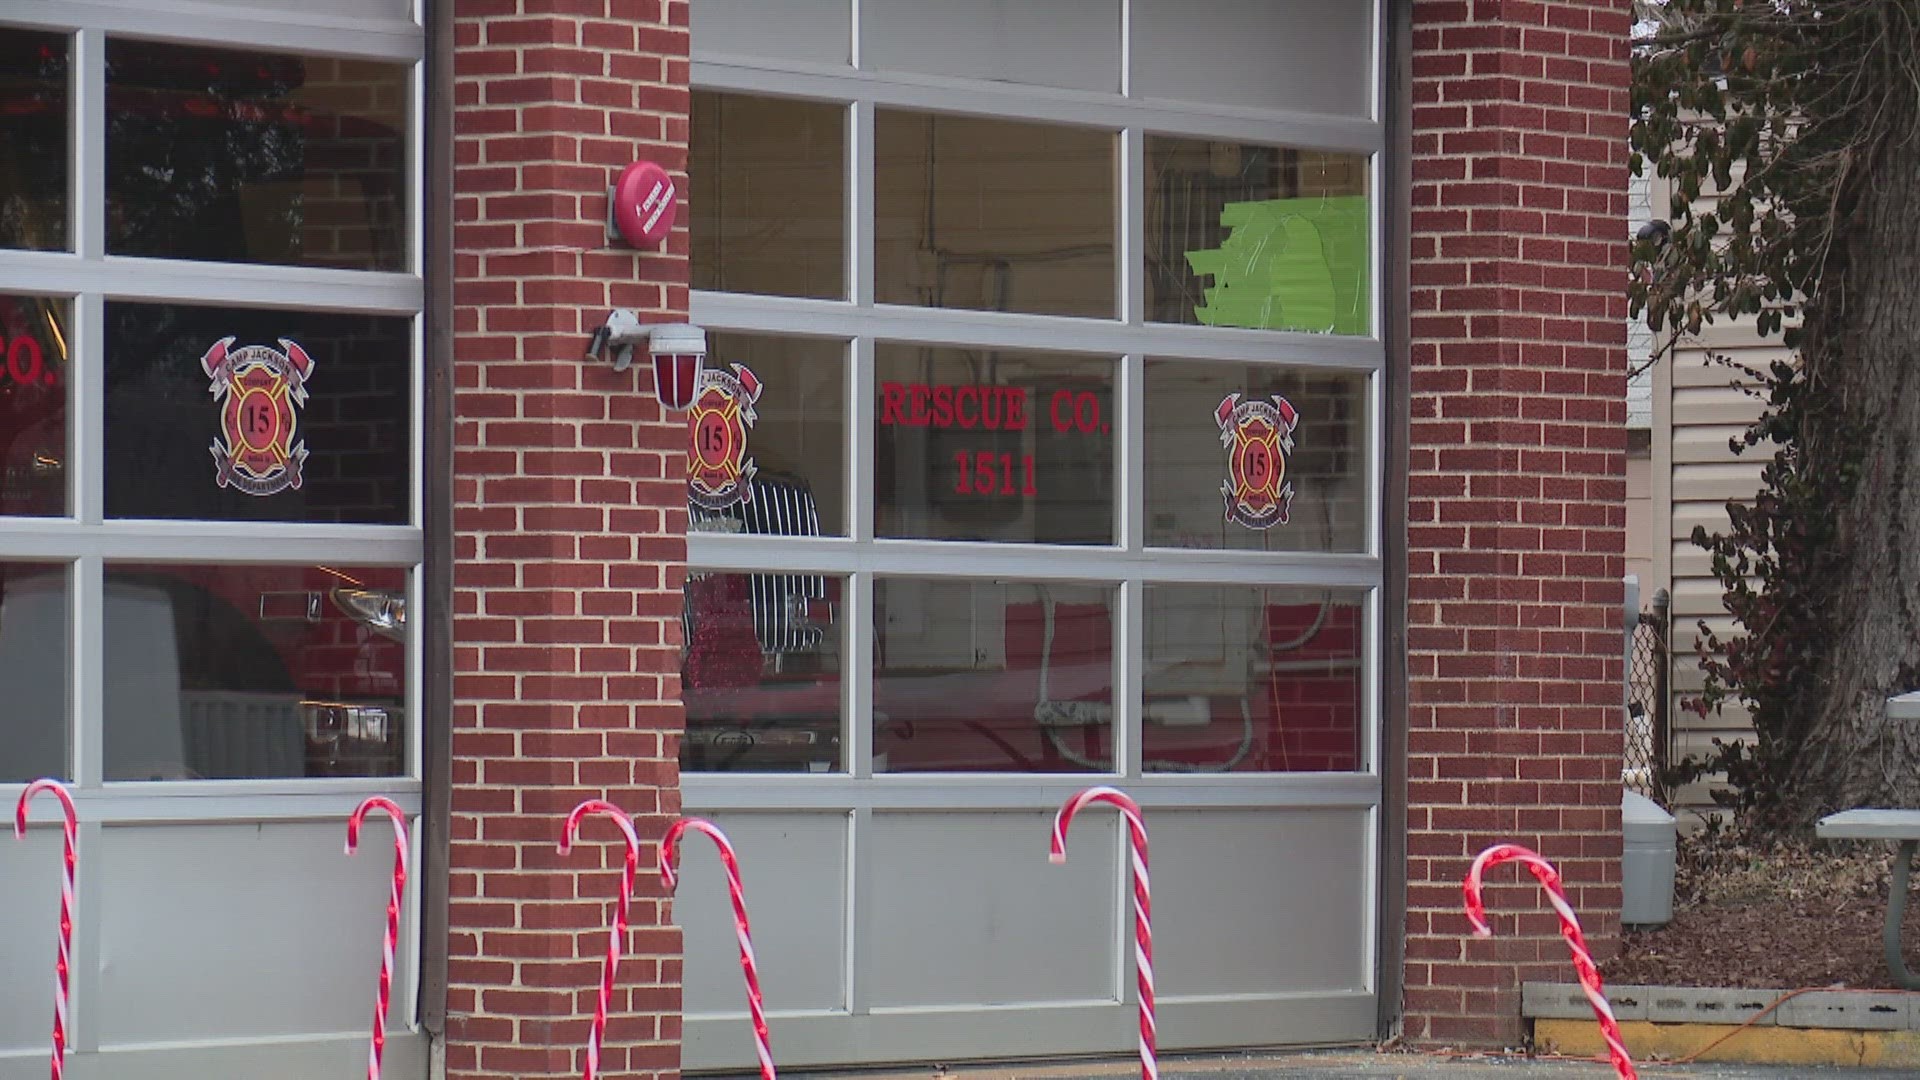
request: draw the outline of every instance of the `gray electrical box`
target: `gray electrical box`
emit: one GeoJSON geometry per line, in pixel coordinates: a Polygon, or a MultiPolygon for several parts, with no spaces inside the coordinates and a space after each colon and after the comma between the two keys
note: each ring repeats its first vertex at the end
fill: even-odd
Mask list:
{"type": "Polygon", "coordinates": [[[1677,829],[1675,818],[1650,799],[1633,791],[1623,791],[1622,823],[1624,843],[1622,874],[1623,897],[1622,922],[1627,925],[1663,925],[1672,919],[1677,829]]]}

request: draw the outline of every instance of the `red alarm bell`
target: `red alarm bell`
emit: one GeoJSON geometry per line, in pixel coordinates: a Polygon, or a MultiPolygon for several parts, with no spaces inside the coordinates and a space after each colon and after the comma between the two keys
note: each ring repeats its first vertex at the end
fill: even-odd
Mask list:
{"type": "Polygon", "coordinates": [[[656,245],[667,236],[673,227],[678,189],[665,169],[650,161],[636,161],[625,168],[611,191],[611,224],[628,243],[636,247],[656,245]]]}

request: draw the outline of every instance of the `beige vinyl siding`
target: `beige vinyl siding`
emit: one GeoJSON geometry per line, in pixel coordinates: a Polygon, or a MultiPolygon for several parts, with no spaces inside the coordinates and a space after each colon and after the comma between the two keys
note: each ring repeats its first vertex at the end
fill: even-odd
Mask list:
{"type": "MultiPolygon", "coordinates": [[[[1735,452],[1731,445],[1763,410],[1763,402],[1741,388],[1749,381],[1742,371],[1712,358],[1715,354],[1760,370],[1789,355],[1774,337],[1760,339],[1750,321],[1705,328],[1700,336],[1682,340],[1663,364],[1664,377],[1656,379],[1655,446],[1656,501],[1660,501],[1659,476],[1665,476],[1670,545],[1665,576],[1672,599],[1671,713],[1676,757],[1710,755],[1713,741],[1752,737],[1747,711],[1733,702],[1703,718],[1682,705],[1699,694],[1705,682],[1695,652],[1701,621],[1723,638],[1738,629],[1722,604],[1722,586],[1712,574],[1710,554],[1690,540],[1696,525],[1716,534],[1728,527],[1727,502],[1750,500],[1758,488],[1760,471],[1774,451],[1766,444],[1735,452]]],[[[1708,803],[1706,786],[1698,785],[1681,795],[1687,803],[1708,803]]]]}

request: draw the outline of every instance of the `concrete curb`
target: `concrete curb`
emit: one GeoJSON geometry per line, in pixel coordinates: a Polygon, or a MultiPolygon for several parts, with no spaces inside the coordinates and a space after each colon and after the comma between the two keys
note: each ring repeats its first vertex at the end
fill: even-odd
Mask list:
{"type": "MultiPolygon", "coordinates": [[[[1608,988],[1608,996],[1631,1052],[1651,1060],[1686,1058],[1751,1064],[1920,1066],[1920,993],[1899,991],[1813,990],[1780,1000],[1792,991],[1623,985],[1608,988]]],[[[1584,1054],[1605,1052],[1581,987],[1572,984],[1527,983],[1523,985],[1522,1015],[1532,1023],[1536,1045],[1563,1053],[1584,1054]]]]}

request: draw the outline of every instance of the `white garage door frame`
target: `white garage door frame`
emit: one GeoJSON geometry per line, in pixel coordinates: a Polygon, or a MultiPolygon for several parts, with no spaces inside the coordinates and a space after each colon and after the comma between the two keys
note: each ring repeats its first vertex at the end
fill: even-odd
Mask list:
{"type": "MultiPolygon", "coordinates": [[[[1087,783],[1112,782],[1140,799],[1155,840],[1161,1046],[1172,1049],[1367,1041],[1381,1030],[1382,822],[1383,605],[1390,554],[1383,539],[1389,367],[1383,285],[1389,167],[1383,76],[1365,117],[1177,104],[1131,95],[1124,61],[1118,93],[1053,89],[947,76],[860,70],[860,6],[853,5],[846,66],[725,52],[710,44],[746,42],[728,4],[695,3],[692,84],[702,90],[837,103],[846,107],[848,300],[814,300],[695,291],[690,315],[709,330],[847,341],[848,526],[845,538],[690,533],[687,561],[697,571],[820,573],[844,578],[844,772],[833,774],[682,774],[684,806],[721,822],[740,845],[766,980],[808,984],[769,1012],[777,1061],[793,1066],[1123,1053],[1132,1045],[1135,999],[1124,838],[1111,819],[1083,823],[1068,870],[1048,866],[1043,845],[1052,811],[1087,783]],[[874,302],[874,111],[889,109],[957,113],[1106,129],[1118,133],[1118,318],[1109,320],[895,306],[874,302]],[[875,342],[1094,353],[1118,357],[1115,544],[1105,547],[875,539],[875,342]],[[1115,772],[1077,775],[876,774],[872,738],[874,580],[890,576],[1102,585],[1112,590],[1115,772]],[[1148,323],[1143,270],[1147,138],[1158,134],[1370,154],[1373,334],[1348,337],[1148,323]],[[1169,550],[1146,543],[1143,443],[1147,357],[1171,357],[1367,375],[1368,543],[1358,554],[1169,550]],[[1169,775],[1142,770],[1143,589],[1155,584],[1344,587],[1365,591],[1366,688],[1357,772],[1169,775]],[[1078,990],[1025,996],[966,968],[962,941],[946,970],[918,966],[941,950],[912,944],[957,931],[909,917],[940,903],[940,892],[965,892],[1023,922],[1035,942],[1098,939],[1097,979],[1061,976],[1078,990]],[[1180,951],[1230,969],[1238,949],[1256,966],[1316,940],[1343,958],[1299,979],[1271,970],[1224,989],[1184,976],[1180,951]],[[1252,925],[1296,944],[1266,951],[1252,925]],[[1101,899],[1076,909],[1074,889],[1101,899]]],[[[751,1068],[754,1060],[715,860],[691,850],[676,912],[686,928],[685,1068],[692,1072],[751,1068]]],[[[1083,959],[1035,948],[1030,976],[1036,984],[1083,959]]],[[[1375,6],[1369,57],[1377,74],[1386,64],[1383,3],[1375,6]]]]}
{"type": "MultiPolygon", "coordinates": [[[[379,841],[350,860],[339,849],[347,816],[368,795],[389,795],[413,824],[418,867],[425,744],[418,722],[404,725],[403,776],[376,778],[111,781],[104,749],[110,643],[131,634],[108,576],[112,563],[376,566],[404,570],[411,607],[421,610],[426,499],[423,335],[425,242],[422,174],[426,40],[420,5],[371,0],[312,7],[236,0],[69,0],[0,4],[0,26],[63,34],[70,50],[69,245],[65,251],[0,250],[0,292],[59,298],[71,306],[67,517],[0,519],[0,560],[61,565],[67,603],[66,758],[80,824],[67,1076],[79,1079],[269,1075],[297,1080],[344,1075],[365,1061],[388,860],[379,841]],[[411,461],[405,524],[367,525],[111,519],[105,511],[105,310],[118,301],[400,317],[410,321],[411,461]],[[110,39],[369,60],[402,69],[409,117],[404,268],[381,272],[115,256],[106,252],[107,49],[110,39]]],[[[27,843],[0,847],[0,955],[30,959],[0,996],[15,1026],[0,1041],[0,1080],[46,1076],[61,832],[55,803],[42,798],[33,805],[27,843]]],[[[420,1010],[420,874],[415,871],[405,900],[385,1061],[389,1076],[425,1077],[429,1038],[415,1018],[420,1010]]],[[[422,718],[424,650],[418,632],[406,641],[405,717],[422,718]]],[[[10,808],[22,785],[0,782],[0,801],[10,808]]]]}

